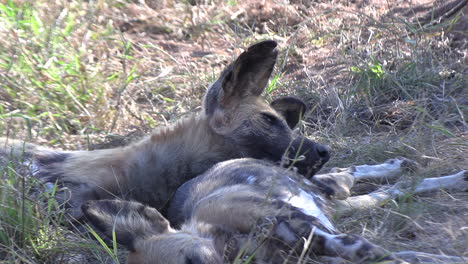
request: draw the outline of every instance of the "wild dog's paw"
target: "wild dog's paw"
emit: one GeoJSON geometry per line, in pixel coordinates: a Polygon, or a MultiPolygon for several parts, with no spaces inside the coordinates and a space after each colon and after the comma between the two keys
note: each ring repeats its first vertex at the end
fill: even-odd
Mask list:
{"type": "Polygon", "coordinates": [[[49,182],[45,184],[46,188],[45,192],[53,193],[54,197],[58,204],[61,208],[65,208],[66,212],[66,216],[69,220],[74,221],[81,220],[83,217],[83,213],[81,207],[84,203],[90,200],[94,200],[98,198],[93,189],[89,184],[65,183],[53,183],[49,182]]]}
{"type": "Polygon", "coordinates": [[[420,164],[413,160],[403,157],[397,157],[395,158],[386,160],[385,163],[394,165],[399,164],[399,165],[404,173],[405,172],[414,173],[419,171],[421,167],[420,164]]]}
{"type": "Polygon", "coordinates": [[[356,171],[356,166],[351,166],[347,168],[332,167],[334,168],[330,169],[330,173],[351,173],[356,171]]]}
{"type": "Polygon", "coordinates": [[[374,248],[374,252],[371,253],[376,254],[371,258],[364,260],[359,263],[372,264],[409,264],[409,263],[397,257],[393,254],[380,247],[377,246],[374,248]]]}
{"type": "Polygon", "coordinates": [[[468,191],[468,170],[465,170],[458,173],[460,174],[462,179],[463,179],[462,182],[463,182],[462,185],[463,185],[462,190],[464,191],[468,191]]]}
{"type": "Polygon", "coordinates": [[[350,196],[350,190],[353,186],[354,180],[352,175],[348,173],[330,173],[326,174],[317,175],[310,179],[315,185],[319,187],[320,191],[324,193],[327,196],[334,199],[343,200],[350,196]]]}

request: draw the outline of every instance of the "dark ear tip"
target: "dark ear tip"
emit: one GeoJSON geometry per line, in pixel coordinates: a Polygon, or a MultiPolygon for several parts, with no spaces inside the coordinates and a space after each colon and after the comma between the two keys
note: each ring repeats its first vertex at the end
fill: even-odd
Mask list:
{"type": "Polygon", "coordinates": [[[282,97],[276,100],[271,103],[273,106],[277,104],[284,103],[292,105],[298,105],[301,107],[298,107],[302,113],[303,115],[306,111],[307,113],[307,107],[304,101],[296,97],[292,96],[284,96],[286,97],[282,97]]]}
{"type": "Polygon", "coordinates": [[[262,50],[270,50],[268,51],[274,50],[277,46],[277,42],[276,42],[272,40],[267,40],[260,42],[253,45],[249,47],[247,51],[250,52],[256,51],[261,49],[262,50]]]}
{"type": "Polygon", "coordinates": [[[300,105],[300,106],[302,113],[305,113],[307,109],[307,107],[304,101],[296,97],[290,96],[291,97],[287,97],[287,99],[299,105],[300,105]]]}

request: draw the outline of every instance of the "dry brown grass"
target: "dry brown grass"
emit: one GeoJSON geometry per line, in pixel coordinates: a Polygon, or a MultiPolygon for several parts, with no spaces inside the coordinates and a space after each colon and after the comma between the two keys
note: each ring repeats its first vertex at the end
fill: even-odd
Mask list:
{"type": "MultiPolygon", "coordinates": [[[[196,6],[184,1],[149,1],[145,3],[121,1],[1,1],[4,8],[0,13],[0,134],[65,149],[84,149],[125,144],[155,127],[179,119],[182,115],[199,110],[203,93],[222,68],[251,43],[268,38],[278,40],[281,53],[275,74],[280,78],[269,97],[295,94],[307,102],[311,110],[305,122],[304,133],[333,147],[334,155],[327,168],[382,161],[393,156],[404,156],[417,160],[425,166],[424,173],[412,177],[437,176],[468,168],[467,154],[467,27],[466,8],[459,10],[453,9],[459,1],[344,1],[340,2],[286,1],[196,1],[196,6]]],[[[337,220],[344,231],[352,231],[393,250],[413,249],[428,252],[467,256],[466,246],[468,238],[467,194],[439,192],[425,197],[410,197],[410,201],[337,220]]],[[[7,261],[32,263],[52,260],[69,249],[59,246],[42,251],[11,244],[1,248],[7,253],[0,253],[7,261]]],[[[75,250],[95,252],[79,262],[110,261],[97,242],[88,242],[94,245],[92,250],[79,243],[72,244],[75,250]]],[[[3,201],[17,191],[14,184],[6,184],[7,175],[1,181],[3,201]]],[[[68,231],[59,231],[59,240],[66,235],[68,231]]]]}

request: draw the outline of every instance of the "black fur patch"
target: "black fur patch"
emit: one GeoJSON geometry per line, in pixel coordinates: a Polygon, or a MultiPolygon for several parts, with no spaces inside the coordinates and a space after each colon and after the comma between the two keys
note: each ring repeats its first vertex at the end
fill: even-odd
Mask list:
{"type": "Polygon", "coordinates": [[[354,235],[348,235],[338,238],[343,244],[343,245],[347,246],[355,244],[357,240],[361,240],[362,239],[358,236],[354,235]]]}
{"type": "Polygon", "coordinates": [[[49,153],[41,153],[35,156],[34,158],[38,165],[38,169],[34,176],[44,182],[50,182],[54,183],[62,177],[62,174],[56,171],[54,167],[54,163],[62,163],[71,156],[71,153],[61,152],[51,152],[49,153]]]}
{"type": "Polygon", "coordinates": [[[369,255],[369,251],[373,248],[374,248],[374,246],[368,243],[363,243],[361,247],[357,250],[356,255],[358,257],[362,259],[369,255]]]}
{"type": "Polygon", "coordinates": [[[71,156],[71,154],[70,153],[62,152],[52,152],[44,155],[37,155],[35,158],[37,162],[38,162],[40,166],[45,166],[52,163],[57,163],[64,162],[67,158],[71,156]]]}

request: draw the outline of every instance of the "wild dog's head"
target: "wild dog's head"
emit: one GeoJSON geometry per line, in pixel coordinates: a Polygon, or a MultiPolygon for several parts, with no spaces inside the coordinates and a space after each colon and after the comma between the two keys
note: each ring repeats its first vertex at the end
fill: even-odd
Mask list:
{"type": "Polygon", "coordinates": [[[282,97],[268,104],[262,99],[261,95],[267,84],[274,67],[277,57],[276,42],[270,40],[258,43],[250,47],[244,52],[230,65],[225,69],[218,80],[209,88],[204,99],[204,113],[208,116],[210,126],[216,133],[231,139],[245,157],[265,158],[275,161],[280,160],[285,151],[289,149],[289,157],[293,158],[304,154],[305,159],[295,164],[301,174],[313,175],[329,158],[328,148],[303,137],[294,139],[292,131],[306,111],[306,106],[302,100],[292,97],[282,97]]]}
{"type": "Polygon", "coordinates": [[[116,200],[100,200],[98,201],[90,201],[82,206],[82,210],[89,221],[100,231],[105,234],[108,238],[112,239],[114,231],[117,242],[126,247],[129,251],[127,262],[129,264],[155,264],[159,263],[170,264],[223,264],[222,253],[223,248],[216,249],[216,240],[211,237],[206,238],[197,233],[193,234],[189,232],[177,231],[171,228],[169,223],[156,209],[145,206],[137,202],[122,201],[116,200]]]}

